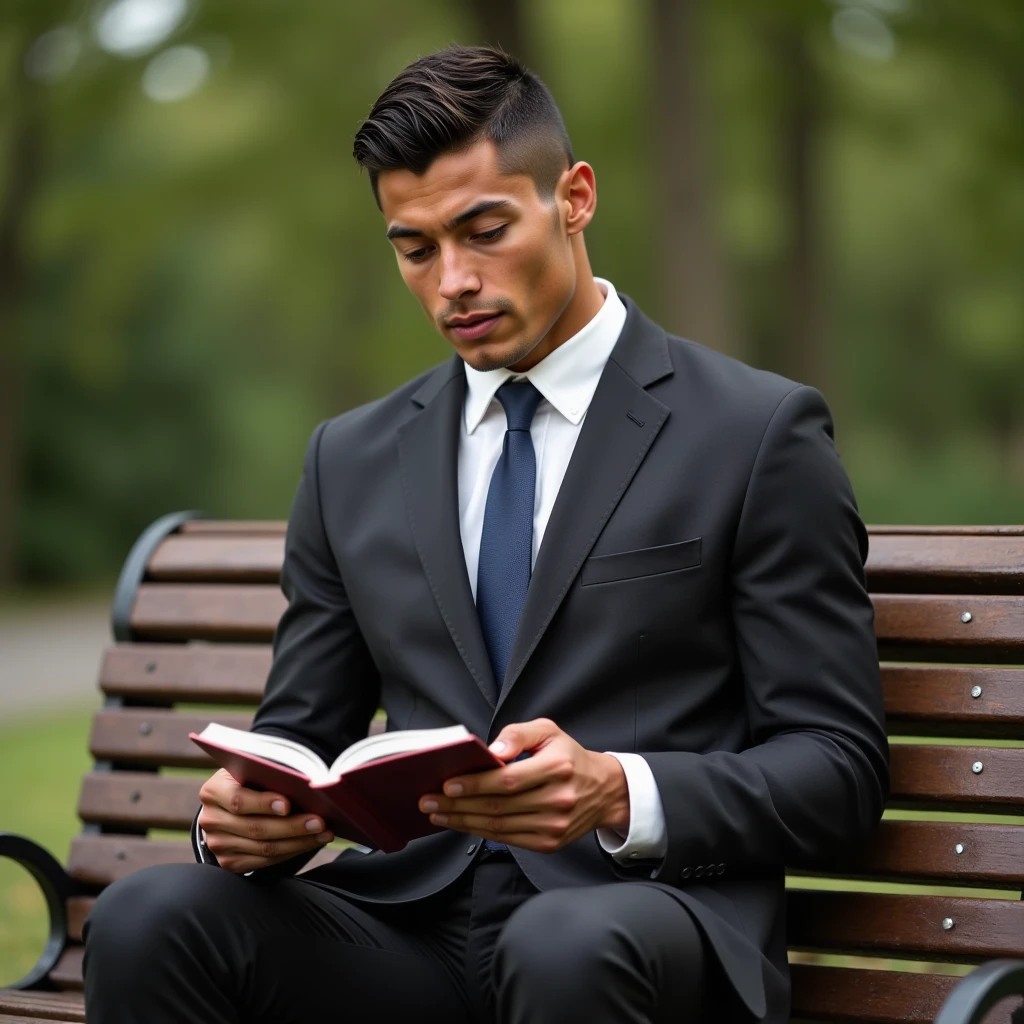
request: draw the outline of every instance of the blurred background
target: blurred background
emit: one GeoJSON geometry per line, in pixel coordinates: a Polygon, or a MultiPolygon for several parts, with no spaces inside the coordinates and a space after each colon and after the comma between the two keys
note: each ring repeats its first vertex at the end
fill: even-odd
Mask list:
{"type": "MultiPolygon", "coordinates": [[[[29,833],[62,856],[75,826],[74,810],[113,579],[134,537],[160,513],[189,507],[239,519],[287,515],[308,434],[320,420],[380,395],[448,354],[401,283],[372,198],[350,155],[352,135],[380,91],[407,61],[452,42],[499,42],[540,73],[559,101],[578,156],[595,166],[601,203],[586,237],[594,268],[672,330],[823,389],[837,417],[837,442],[868,522],[983,523],[1024,522],[1024,7],[1016,0],[315,0],[3,0],[0,24],[0,774],[23,782],[0,793],[0,828],[29,833]]],[[[0,874],[0,983],[17,975],[23,927],[36,897],[31,883],[0,874]]]]}

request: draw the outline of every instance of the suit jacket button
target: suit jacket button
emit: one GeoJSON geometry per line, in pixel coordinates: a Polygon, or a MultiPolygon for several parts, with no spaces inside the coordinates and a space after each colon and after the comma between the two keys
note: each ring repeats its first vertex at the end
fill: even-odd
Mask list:
{"type": "Polygon", "coordinates": [[[681,877],[684,879],[688,879],[691,875],[691,867],[684,867],[681,872],[681,877]]]}
{"type": "Polygon", "coordinates": [[[694,874],[696,878],[702,878],[705,872],[705,869],[703,865],[700,865],[695,868],[694,874]]]}
{"type": "Polygon", "coordinates": [[[477,848],[477,844],[474,843],[469,846],[466,851],[467,855],[471,855],[475,852],[477,848]]]}
{"type": "Polygon", "coordinates": [[[726,871],[726,866],[724,863],[720,863],[717,867],[717,874],[721,875],[726,871]]]}

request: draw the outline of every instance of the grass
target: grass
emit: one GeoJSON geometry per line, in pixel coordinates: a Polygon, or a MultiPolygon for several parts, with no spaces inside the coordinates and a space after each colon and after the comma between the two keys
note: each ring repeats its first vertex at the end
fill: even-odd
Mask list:
{"type": "MultiPolygon", "coordinates": [[[[68,710],[52,717],[0,723],[0,776],[5,782],[0,798],[0,831],[22,834],[43,846],[64,864],[71,839],[80,827],[75,811],[82,776],[91,762],[86,747],[92,709],[68,710]]],[[[26,871],[5,859],[0,859],[0,986],[16,981],[34,964],[45,943],[47,924],[45,904],[36,884],[26,871]]]]}

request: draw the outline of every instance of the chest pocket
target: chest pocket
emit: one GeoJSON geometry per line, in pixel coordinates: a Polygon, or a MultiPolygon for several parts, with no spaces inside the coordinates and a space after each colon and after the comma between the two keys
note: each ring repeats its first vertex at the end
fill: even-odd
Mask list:
{"type": "Polygon", "coordinates": [[[587,586],[663,574],[701,566],[701,537],[692,539],[670,544],[590,557],[585,561],[581,576],[581,585],[587,586]]]}

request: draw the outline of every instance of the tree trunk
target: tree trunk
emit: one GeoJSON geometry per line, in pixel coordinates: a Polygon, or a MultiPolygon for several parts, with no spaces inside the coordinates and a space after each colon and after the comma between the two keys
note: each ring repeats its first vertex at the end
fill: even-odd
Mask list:
{"type": "Polygon", "coordinates": [[[822,87],[808,51],[802,26],[795,24],[786,28],[780,36],[777,50],[780,69],[787,83],[782,129],[784,197],[790,236],[786,270],[788,313],[780,370],[788,376],[826,392],[830,384],[827,326],[823,288],[823,247],[821,243],[818,179],[818,137],[821,119],[818,97],[822,87]]]}
{"type": "Polygon", "coordinates": [[[660,314],[668,329],[730,354],[743,356],[730,310],[726,263],[715,221],[714,199],[707,148],[708,141],[698,56],[702,51],[697,35],[701,9],[700,0],[652,0],[651,49],[654,56],[654,114],[660,314]]]}
{"type": "Polygon", "coordinates": [[[30,201],[38,179],[40,160],[41,123],[37,88],[25,80],[23,71],[26,45],[15,50],[10,111],[11,123],[6,174],[7,188],[0,207],[0,589],[14,582],[17,567],[16,540],[21,488],[21,395],[23,385],[21,323],[22,302],[28,278],[24,248],[24,234],[30,201]]]}
{"type": "Polygon", "coordinates": [[[468,0],[469,9],[479,28],[479,37],[484,44],[499,47],[531,68],[530,55],[525,29],[522,0],[468,0]]]}

